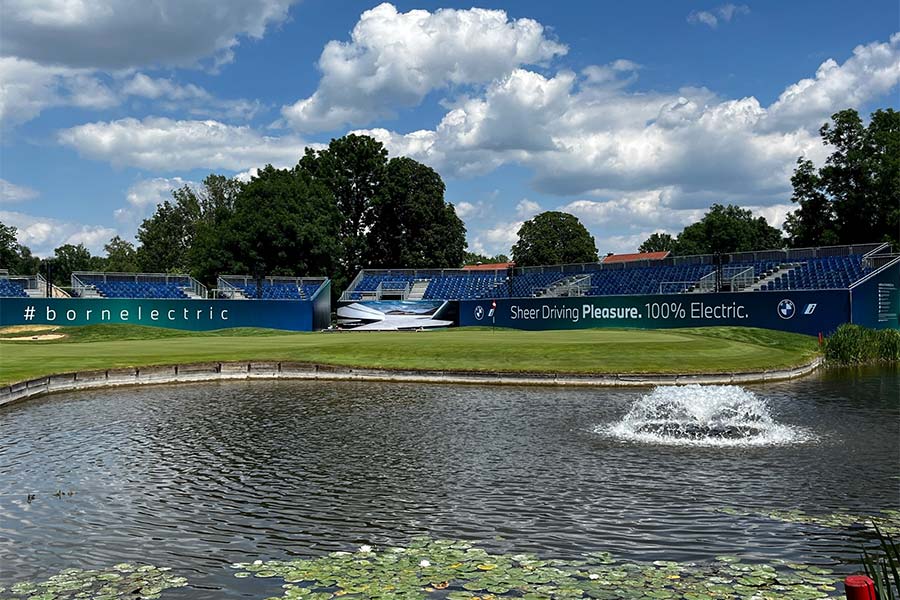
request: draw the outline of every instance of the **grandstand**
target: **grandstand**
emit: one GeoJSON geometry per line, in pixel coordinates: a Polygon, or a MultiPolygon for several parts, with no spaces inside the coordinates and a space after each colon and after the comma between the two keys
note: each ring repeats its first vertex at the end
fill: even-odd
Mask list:
{"type": "Polygon", "coordinates": [[[33,298],[50,296],[55,297],[68,297],[68,295],[61,289],[53,285],[49,285],[45,278],[40,274],[32,275],[12,275],[5,269],[0,269],[0,297],[29,297],[33,298]]]}
{"type": "Polygon", "coordinates": [[[134,298],[157,299],[205,299],[209,296],[207,288],[195,279],[185,274],[149,273],[81,272],[71,274],[71,284],[73,295],[82,298],[134,298]]]}
{"type": "Polygon", "coordinates": [[[872,271],[879,256],[889,257],[891,250],[889,244],[860,245],[749,252],[720,255],[668,256],[664,253],[653,253],[642,259],[632,254],[626,261],[608,257],[601,262],[533,267],[488,269],[486,264],[477,269],[362,270],[340,298],[342,302],[390,300],[466,300],[488,298],[529,298],[583,296],[637,295],[731,291],[810,290],[845,289],[872,271]]]}
{"type": "Polygon", "coordinates": [[[254,277],[247,275],[223,275],[218,277],[215,297],[230,299],[300,300],[311,300],[327,280],[323,277],[307,277],[269,276],[261,278],[259,282],[254,277]]]}

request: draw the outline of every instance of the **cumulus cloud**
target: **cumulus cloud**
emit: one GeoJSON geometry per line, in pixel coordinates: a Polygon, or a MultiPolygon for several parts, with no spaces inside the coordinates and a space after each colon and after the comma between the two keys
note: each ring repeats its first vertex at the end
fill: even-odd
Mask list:
{"type": "Polygon", "coordinates": [[[100,253],[107,242],[118,233],[114,229],[98,225],[88,225],[8,211],[0,211],[0,221],[17,228],[17,238],[18,242],[29,247],[37,256],[47,256],[52,255],[53,249],[65,244],[83,244],[93,253],[100,253]]]}
{"type": "Polygon", "coordinates": [[[900,35],[894,35],[889,43],[875,43],[858,47],[843,65],[828,60],[815,79],[790,86],[774,104],[764,108],[756,98],[723,99],[703,88],[685,88],[672,93],[632,93],[625,89],[600,85],[590,75],[579,77],[565,70],[551,77],[520,69],[490,84],[482,96],[464,98],[451,106],[436,128],[403,134],[382,129],[362,130],[381,140],[393,153],[410,155],[446,173],[463,177],[483,174],[509,163],[529,167],[536,190],[553,195],[595,194],[607,190],[619,195],[650,190],[668,190],[670,208],[708,207],[712,201],[738,201],[753,206],[768,206],[786,197],[793,168],[798,155],[822,161],[826,153],[812,124],[820,124],[834,111],[869,101],[896,87],[900,76],[900,35]]]}
{"type": "Polygon", "coordinates": [[[720,22],[730,22],[736,15],[743,14],[747,14],[751,11],[748,6],[743,4],[738,5],[729,3],[717,7],[708,11],[704,10],[697,11],[693,11],[687,16],[687,21],[692,24],[703,24],[708,26],[713,29],[717,28],[720,22]]]}
{"type": "Polygon", "coordinates": [[[231,60],[233,50],[242,37],[261,38],[268,27],[284,21],[294,0],[156,0],[96,0],[89,2],[73,0],[4,0],[3,6],[2,44],[0,53],[45,64],[78,68],[119,69],[153,66],[192,66],[209,57],[219,63],[231,60]]]}
{"type": "Polygon", "coordinates": [[[317,64],[323,74],[317,90],[311,96],[283,108],[283,115],[289,124],[302,131],[332,130],[346,124],[360,125],[391,114],[398,108],[416,106],[433,89],[487,82],[502,76],[520,65],[539,64],[566,53],[566,47],[548,38],[542,25],[531,19],[511,20],[503,10],[470,9],[466,10],[442,9],[432,12],[417,9],[402,14],[391,4],[385,3],[363,13],[354,28],[349,42],[330,41],[325,47],[317,64]]]}
{"type": "Polygon", "coordinates": [[[11,203],[20,202],[32,199],[38,196],[38,192],[28,187],[14,184],[0,177],[0,203],[11,203]]]}
{"type": "Polygon", "coordinates": [[[45,109],[54,106],[67,105],[85,108],[100,109],[109,108],[118,104],[119,100],[115,92],[88,70],[54,66],[44,66],[29,60],[12,57],[0,57],[0,122],[7,125],[21,123],[32,119],[45,109]]]}
{"type": "Polygon", "coordinates": [[[857,46],[848,60],[841,64],[830,58],[819,66],[814,78],[806,78],[786,88],[767,112],[767,128],[806,127],[817,128],[837,109],[861,105],[870,99],[885,94],[897,86],[900,81],[900,33],[896,33],[886,42],[857,46]]]}
{"type": "Polygon", "coordinates": [[[231,100],[216,98],[205,89],[193,84],[182,85],[168,78],[155,78],[142,73],[136,73],[122,84],[120,90],[121,95],[152,100],[157,108],[171,110],[185,110],[193,116],[212,116],[244,120],[253,118],[262,107],[260,101],[251,101],[243,99],[231,100]]]}
{"type": "Polygon", "coordinates": [[[192,187],[198,186],[195,182],[178,177],[168,178],[157,177],[150,179],[142,179],[130,186],[126,193],[126,205],[114,211],[114,217],[128,238],[133,235],[142,221],[153,213],[158,205],[167,200],[171,200],[173,191],[185,186],[192,187]]]}
{"type": "Polygon", "coordinates": [[[517,215],[523,219],[527,219],[541,212],[541,208],[540,204],[524,197],[516,206],[517,215]]]}
{"type": "Polygon", "coordinates": [[[59,134],[59,142],[74,148],[84,157],[107,161],[116,166],[130,166],[159,171],[184,171],[197,168],[239,171],[270,163],[279,167],[293,166],[301,156],[306,145],[301,139],[293,136],[273,137],[265,136],[248,126],[235,126],[212,120],[175,120],[167,118],[149,117],[142,120],[131,118],[108,122],[95,122],[63,130],[59,134]]]}

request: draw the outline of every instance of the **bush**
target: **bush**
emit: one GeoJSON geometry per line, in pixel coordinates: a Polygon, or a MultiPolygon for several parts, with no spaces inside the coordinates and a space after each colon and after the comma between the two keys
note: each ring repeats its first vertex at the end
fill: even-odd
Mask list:
{"type": "Polygon", "coordinates": [[[841,326],[826,340],[825,349],[825,356],[827,360],[840,364],[861,364],[885,362],[894,363],[900,361],[900,331],[889,329],[879,330],[869,329],[858,325],[846,324],[841,326]]]}

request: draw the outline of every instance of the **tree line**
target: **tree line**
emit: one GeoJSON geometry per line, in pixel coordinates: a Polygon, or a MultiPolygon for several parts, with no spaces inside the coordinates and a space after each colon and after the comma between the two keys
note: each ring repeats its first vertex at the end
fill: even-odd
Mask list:
{"type": "MultiPolygon", "coordinates": [[[[486,256],[466,251],[465,227],[445,197],[445,185],[438,172],[408,157],[389,158],[385,147],[372,137],[351,134],[334,140],[323,150],[308,149],[292,169],[276,169],[269,164],[247,182],[211,173],[197,188],[184,185],[139,226],[136,245],[117,236],[104,246],[106,257],[93,256],[82,244],[56,247],[53,256],[40,260],[16,240],[16,229],[0,223],[0,266],[18,275],[49,270],[55,284],[67,286],[73,270],[188,273],[210,286],[221,273],[332,277],[335,291],[343,289],[361,268],[453,268],[467,264],[508,262],[507,255],[486,256]]],[[[819,131],[831,153],[820,168],[801,156],[792,176],[794,211],[788,215],[783,232],[738,205],[714,204],[699,221],[684,228],[679,234],[654,233],[639,246],[641,252],[666,251],[680,255],[722,253],[793,247],[900,241],[900,114],[892,109],[876,110],[866,126],[855,109],[838,112],[819,131]]],[[[548,210],[523,223],[510,257],[519,266],[590,262],[599,260],[595,240],[575,215],[548,210]]]]}

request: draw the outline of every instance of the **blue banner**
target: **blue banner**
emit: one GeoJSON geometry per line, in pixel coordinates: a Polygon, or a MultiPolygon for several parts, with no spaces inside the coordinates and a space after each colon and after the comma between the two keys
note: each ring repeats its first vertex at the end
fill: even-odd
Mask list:
{"type": "Polygon", "coordinates": [[[639,328],[644,329],[719,326],[738,326],[766,328],[815,335],[821,332],[827,335],[839,325],[850,321],[849,290],[822,290],[813,291],[750,292],[623,296],[516,299],[486,299],[460,301],[459,326],[495,326],[531,330],[598,328],[639,328]]]}
{"type": "Polygon", "coordinates": [[[851,288],[852,322],[857,324],[876,329],[899,328],[898,313],[900,313],[900,261],[884,268],[851,288]]]}
{"type": "MultiPolygon", "coordinates": [[[[213,300],[187,299],[28,298],[0,298],[0,326],[37,324],[60,325],[131,324],[197,331],[239,327],[253,327],[300,331],[311,331],[314,327],[314,302],[330,305],[330,296],[326,288],[315,300],[213,300]]],[[[327,327],[327,308],[325,324],[315,323],[319,327],[327,327]]]]}

